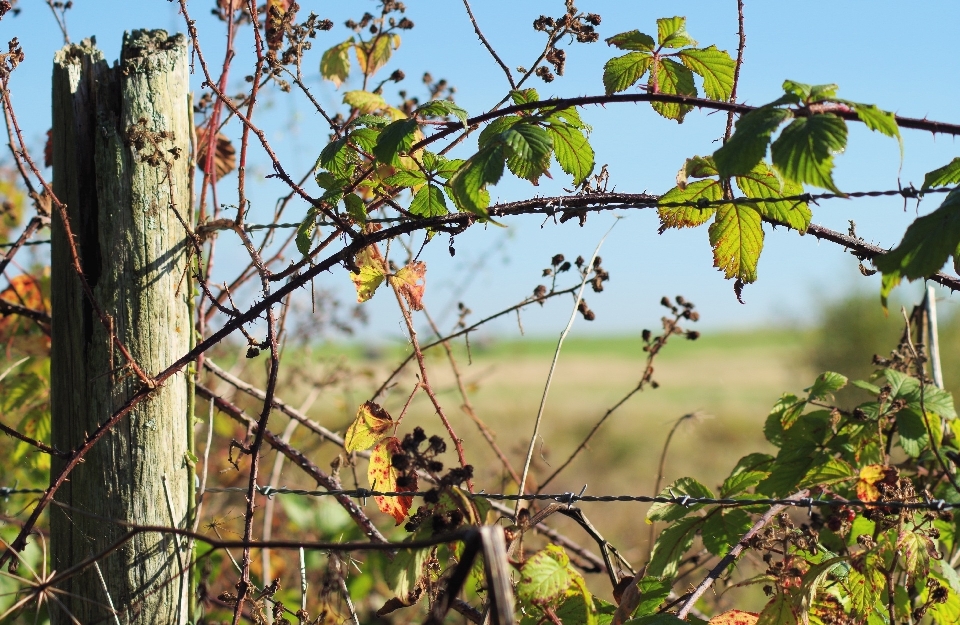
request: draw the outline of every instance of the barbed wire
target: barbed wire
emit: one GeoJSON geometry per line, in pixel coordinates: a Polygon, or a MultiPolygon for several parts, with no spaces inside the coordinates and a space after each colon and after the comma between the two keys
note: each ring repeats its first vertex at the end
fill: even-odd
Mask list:
{"type": "MultiPolygon", "coordinates": [[[[870,501],[857,499],[783,498],[727,498],[695,497],[687,495],[663,496],[633,495],[589,495],[570,492],[547,494],[523,494],[487,493],[483,491],[472,493],[463,491],[464,496],[473,499],[482,499],[504,501],[555,501],[563,504],[572,505],[578,502],[608,503],[621,502],[675,504],[684,507],[703,505],[717,505],[727,507],[772,506],[778,505],[806,509],[829,507],[884,508],[894,509],[941,511],[960,508],[960,502],[951,502],[941,499],[928,499],[921,501],[889,500],[881,499],[870,501]]],[[[379,491],[361,488],[338,490],[312,490],[264,487],[258,485],[257,490],[264,496],[271,497],[275,495],[293,495],[317,497],[330,496],[345,496],[358,499],[377,497],[423,497],[429,494],[434,496],[436,491],[379,491]]],[[[247,489],[238,487],[213,487],[205,490],[212,493],[247,493],[247,489]]]]}

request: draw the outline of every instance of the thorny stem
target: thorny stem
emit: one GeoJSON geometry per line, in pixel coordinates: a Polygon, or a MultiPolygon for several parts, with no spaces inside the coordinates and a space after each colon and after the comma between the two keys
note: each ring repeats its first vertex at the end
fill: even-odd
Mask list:
{"type": "Polygon", "coordinates": [[[511,90],[515,90],[517,86],[514,81],[512,74],[508,66],[504,63],[486,38],[483,34],[478,24],[472,11],[468,0],[463,0],[463,3],[475,31],[480,41],[503,71],[510,85],[511,90]]]}
{"type": "MultiPolygon", "coordinates": [[[[579,307],[585,287],[597,256],[606,238],[618,222],[614,221],[597,245],[590,259],[586,264],[579,289],[575,297],[572,311],[569,319],[559,338],[547,377],[534,425],[534,429],[530,439],[518,489],[519,494],[524,494],[526,482],[533,456],[534,450],[551,384],[564,340],[569,332],[579,312],[579,307]]],[[[513,515],[518,518],[524,501],[518,499],[513,515]]]]}
{"type": "MultiPolygon", "coordinates": [[[[685,620],[697,601],[706,591],[724,572],[729,566],[735,562],[752,537],[762,529],[780,512],[786,507],[782,504],[778,504],[771,507],[730,550],[707,575],[690,594],[677,614],[678,619],[685,620]]],[[[807,496],[809,491],[804,489],[787,498],[791,500],[801,499],[807,496]]]]}
{"type": "MultiPolygon", "coordinates": [[[[467,466],[461,440],[456,434],[452,426],[436,396],[429,381],[426,366],[411,315],[404,302],[403,297],[393,280],[388,280],[394,293],[409,334],[411,345],[419,367],[421,377],[420,386],[428,396],[451,439],[455,447],[461,467],[467,466]]],[[[470,493],[474,490],[472,479],[468,479],[467,483],[470,493]]]]}
{"type": "MultiPolygon", "coordinates": [[[[737,0],[738,20],[738,34],[739,38],[737,55],[734,72],[733,83],[729,100],[732,104],[736,102],[738,87],[746,40],[744,24],[744,4],[743,0],[737,0]]],[[[724,143],[729,140],[733,132],[735,111],[728,112],[727,121],[724,138],[724,143]]]]}

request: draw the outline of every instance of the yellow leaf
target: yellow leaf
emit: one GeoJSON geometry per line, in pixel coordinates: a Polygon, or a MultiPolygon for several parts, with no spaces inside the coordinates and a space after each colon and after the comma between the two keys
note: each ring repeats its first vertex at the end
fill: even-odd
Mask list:
{"type": "Polygon", "coordinates": [[[349,427],[346,433],[344,446],[347,452],[363,450],[370,448],[382,439],[393,424],[391,416],[379,405],[370,400],[360,406],[355,420],[349,427]]]}
{"type": "MultiPolygon", "coordinates": [[[[404,487],[400,487],[397,482],[400,473],[393,467],[392,460],[393,456],[401,452],[400,440],[395,437],[390,437],[380,442],[373,450],[369,461],[368,472],[368,479],[371,489],[383,492],[414,492],[417,487],[416,476],[412,473],[404,487]]],[[[391,497],[375,496],[375,500],[379,509],[383,512],[392,516],[398,526],[406,518],[413,503],[413,498],[405,496],[395,496],[391,497]]]]}
{"type": "Polygon", "coordinates": [[[388,106],[381,95],[361,90],[355,90],[344,93],[343,99],[344,103],[355,109],[362,114],[369,114],[388,106]]]}
{"type": "Polygon", "coordinates": [[[857,494],[859,499],[863,501],[874,501],[880,498],[880,491],[875,484],[889,480],[892,469],[883,465],[874,464],[863,467],[859,473],[859,478],[857,482],[857,494]]]}
{"type": "Polygon", "coordinates": [[[424,277],[426,270],[426,265],[421,261],[416,261],[406,266],[390,277],[391,284],[395,286],[413,310],[422,310],[422,301],[425,285],[422,283],[418,284],[424,277]]]}
{"type": "Polygon", "coordinates": [[[355,52],[362,71],[369,76],[373,74],[385,65],[389,60],[393,51],[399,48],[400,44],[400,37],[396,33],[377,37],[372,42],[355,44],[355,52]]]}
{"type": "Polygon", "coordinates": [[[371,245],[359,252],[355,258],[356,266],[360,269],[359,273],[351,273],[351,279],[354,283],[357,291],[357,302],[361,303],[370,299],[383,281],[386,275],[386,267],[382,257],[376,245],[371,245]]]}
{"type": "Polygon", "coordinates": [[[758,622],[759,613],[748,612],[734,609],[715,616],[709,620],[708,625],[753,625],[758,622]]]}

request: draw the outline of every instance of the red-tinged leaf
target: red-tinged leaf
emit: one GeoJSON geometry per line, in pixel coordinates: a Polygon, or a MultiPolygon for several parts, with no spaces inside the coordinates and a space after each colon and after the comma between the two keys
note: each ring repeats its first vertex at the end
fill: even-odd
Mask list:
{"type": "MultiPolygon", "coordinates": [[[[9,280],[9,286],[0,293],[0,300],[36,311],[44,312],[49,310],[49,301],[43,297],[38,280],[27,274],[20,274],[9,280]]],[[[21,325],[22,318],[14,314],[6,316],[0,316],[0,337],[6,338],[9,333],[21,325]]]]}
{"type": "Polygon", "coordinates": [[[874,501],[880,498],[880,491],[876,485],[887,480],[892,470],[888,467],[877,464],[868,465],[860,469],[859,476],[856,487],[858,498],[863,501],[874,501]]]}
{"type": "Polygon", "coordinates": [[[344,447],[347,452],[358,451],[368,449],[373,446],[385,437],[389,429],[393,424],[391,416],[379,405],[370,400],[360,406],[355,420],[349,427],[346,433],[344,447]]]}
{"type": "Polygon", "coordinates": [[[375,244],[363,249],[355,256],[355,263],[360,272],[350,274],[351,278],[355,285],[357,292],[357,302],[361,303],[369,300],[386,277],[387,269],[383,259],[375,244]]]}
{"type": "MultiPolygon", "coordinates": [[[[402,452],[399,439],[391,437],[380,442],[372,451],[368,468],[368,479],[371,489],[383,492],[416,492],[417,486],[415,474],[410,475],[411,479],[403,488],[396,483],[400,473],[393,467],[392,460],[393,456],[402,452]]],[[[413,502],[413,498],[405,496],[395,496],[391,497],[378,496],[374,498],[379,509],[383,512],[392,516],[398,525],[404,521],[408,514],[413,502]]]]}
{"type": "Polygon", "coordinates": [[[390,277],[391,284],[395,286],[413,310],[422,310],[422,301],[425,285],[423,282],[426,270],[425,262],[420,261],[416,261],[406,266],[390,277]]]}
{"type": "Polygon", "coordinates": [[[734,609],[715,616],[708,621],[708,625],[753,625],[757,623],[759,617],[759,613],[750,612],[734,609]]]}

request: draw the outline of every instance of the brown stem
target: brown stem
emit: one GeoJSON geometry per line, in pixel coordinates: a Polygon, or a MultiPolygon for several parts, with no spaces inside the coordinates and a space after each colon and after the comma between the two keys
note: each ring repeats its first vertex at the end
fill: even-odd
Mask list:
{"type": "MultiPolygon", "coordinates": [[[[744,25],[743,0],[737,0],[738,18],[738,30],[739,40],[732,87],[729,101],[732,103],[736,102],[738,87],[746,40],[744,25]]],[[[735,111],[728,112],[727,121],[724,138],[724,143],[730,138],[733,132],[734,119],[735,111]]]]}

